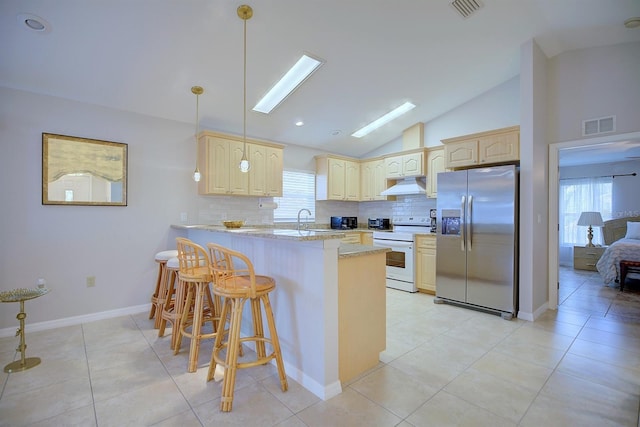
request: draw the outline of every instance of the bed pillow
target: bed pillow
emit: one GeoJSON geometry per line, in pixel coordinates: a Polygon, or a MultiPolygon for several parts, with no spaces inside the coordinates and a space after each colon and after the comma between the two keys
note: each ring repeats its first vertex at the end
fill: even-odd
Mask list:
{"type": "Polygon", "coordinates": [[[635,239],[639,239],[640,241],[640,222],[627,222],[627,229],[626,233],[625,238],[635,239]]]}

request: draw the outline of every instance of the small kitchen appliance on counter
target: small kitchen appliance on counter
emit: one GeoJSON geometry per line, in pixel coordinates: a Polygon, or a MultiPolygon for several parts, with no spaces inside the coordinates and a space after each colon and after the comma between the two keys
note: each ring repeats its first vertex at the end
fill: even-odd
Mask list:
{"type": "Polygon", "coordinates": [[[349,217],[345,216],[337,217],[332,216],[330,221],[331,229],[354,229],[358,228],[358,222],[357,217],[349,217]]]}
{"type": "Polygon", "coordinates": [[[391,228],[390,219],[388,218],[369,218],[368,221],[368,229],[388,230],[391,228]]]}

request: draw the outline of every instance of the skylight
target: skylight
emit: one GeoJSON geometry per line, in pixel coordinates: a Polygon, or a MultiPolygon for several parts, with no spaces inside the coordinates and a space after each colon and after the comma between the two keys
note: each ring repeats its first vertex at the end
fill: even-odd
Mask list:
{"type": "Polygon", "coordinates": [[[393,110],[367,125],[355,132],[351,136],[358,138],[360,138],[383,126],[393,120],[404,114],[414,108],[416,108],[414,104],[410,102],[405,102],[405,103],[393,110]]]}
{"type": "Polygon", "coordinates": [[[303,82],[325,62],[319,59],[313,58],[307,55],[303,55],[296,63],[269,91],[253,108],[254,111],[260,112],[268,114],[303,83],[303,82]]]}

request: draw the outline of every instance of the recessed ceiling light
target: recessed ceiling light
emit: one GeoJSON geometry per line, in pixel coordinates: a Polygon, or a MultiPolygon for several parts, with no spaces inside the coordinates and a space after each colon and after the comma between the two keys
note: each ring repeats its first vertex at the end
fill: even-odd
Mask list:
{"type": "Polygon", "coordinates": [[[30,31],[34,31],[40,33],[47,33],[51,31],[51,25],[47,21],[40,17],[32,14],[18,14],[17,19],[18,23],[26,29],[30,31]]]}
{"type": "Polygon", "coordinates": [[[640,27],[640,17],[634,17],[629,19],[628,19],[624,22],[624,26],[631,29],[640,27]]]}
{"type": "Polygon", "coordinates": [[[305,54],[294,65],[267,93],[253,108],[254,111],[261,112],[267,114],[269,113],[294,91],[313,73],[325,62],[323,60],[317,59],[305,54]]]}
{"type": "Polygon", "coordinates": [[[359,138],[363,137],[373,131],[402,115],[414,108],[416,106],[410,102],[405,102],[405,103],[393,110],[374,121],[355,132],[351,136],[359,138]]]}
{"type": "Polygon", "coordinates": [[[296,122],[295,125],[299,127],[303,126],[304,124],[304,122],[300,120],[296,122]]]}

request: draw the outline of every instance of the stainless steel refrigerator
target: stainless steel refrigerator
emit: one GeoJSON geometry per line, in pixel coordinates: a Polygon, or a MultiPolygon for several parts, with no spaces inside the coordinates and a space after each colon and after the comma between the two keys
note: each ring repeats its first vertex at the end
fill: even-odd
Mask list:
{"type": "Polygon", "coordinates": [[[518,169],[512,165],[508,165],[440,173],[438,174],[436,283],[436,303],[448,302],[498,314],[507,319],[517,316],[518,279],[518,169]]]}

